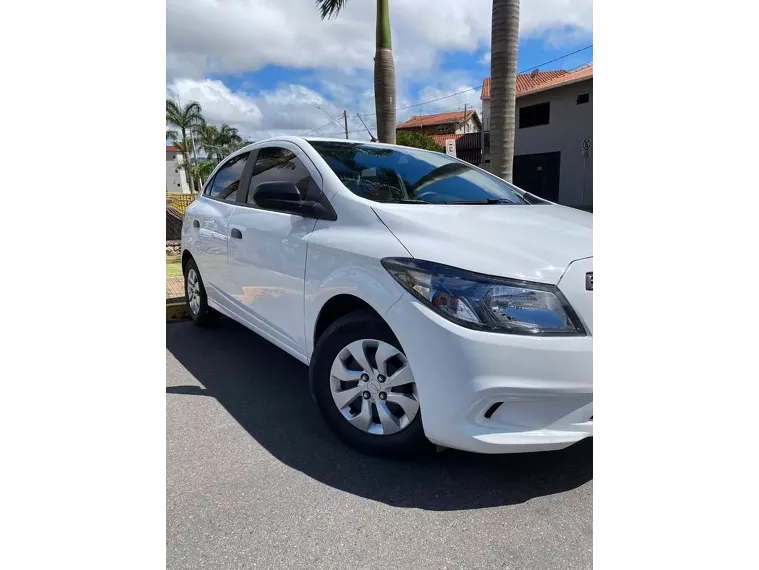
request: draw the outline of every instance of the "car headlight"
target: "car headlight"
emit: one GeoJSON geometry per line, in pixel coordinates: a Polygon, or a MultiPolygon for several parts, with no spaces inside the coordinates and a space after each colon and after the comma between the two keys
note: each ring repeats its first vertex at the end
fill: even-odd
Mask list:
{"type": "Polygon", "coordinates": [[[465,327],[495,332],[530,335],[585,335],[585,330],[567,301],[556,286],[483,275],[431,262],[402,258],[384,258],[382,263],[386,270],[409,292],[428,306],[446,318],[465,327]]]}

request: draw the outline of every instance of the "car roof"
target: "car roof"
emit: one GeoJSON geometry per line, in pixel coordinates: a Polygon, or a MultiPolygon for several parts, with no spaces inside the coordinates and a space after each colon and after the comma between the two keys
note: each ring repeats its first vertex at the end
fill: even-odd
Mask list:
{"type": "MultiPolygon", "coordinates": [[[[395,148],[401,150],[409,150],[410,147],[401,145],[342,138],[328,137],[294,136],[292,135],[284,135],[280,136],[275,136],[255,142],[240,149],[231,154],[227,158],[258,148],[262,145],[270,143],[283,142],[300,143],[325,142],[360,144],[366,146],[385,148],[395,148]]],[[[424,149],[414,148],[413,151],[436,152],[424,149]]]]}

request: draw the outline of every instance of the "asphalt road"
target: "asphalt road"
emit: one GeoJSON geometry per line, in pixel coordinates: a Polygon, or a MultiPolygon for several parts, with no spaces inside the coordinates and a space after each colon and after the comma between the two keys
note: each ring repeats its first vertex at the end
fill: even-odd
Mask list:
{"type": "Polygon", "coordinates": [[[592,568],[592,442],[588,440],[561,452],[504,456],[482,456],[449,450],[412,461],[396,461],[363,456],[340,444],[321,420],[307,388],[307,367],[235,323],[224,321],[217,329],[204,330],[187,323],[167,324],[167,567],[173,569],[212,568],[282,568],[419,569],[466,568],[555,569],[592,568]]]}

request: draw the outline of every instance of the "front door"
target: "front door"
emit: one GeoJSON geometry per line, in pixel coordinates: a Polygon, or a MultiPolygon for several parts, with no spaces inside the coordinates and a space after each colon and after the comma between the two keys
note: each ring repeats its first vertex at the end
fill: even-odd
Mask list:
{"type": "Polygon", "coordinates": [[[244,204],[237,205],[229,223],[231,238],[229,242],[229,268],[234,284],[231,294],[245,319],[261,331],[300,355],[305,356],[306,350],[304,319],[304,277],[308,240],[317,220],[289,213],[262,209],[256,204],[254,196],[256,187],[263,182],[281,181],[295,183],[304,197],[317,186],[321,188],[322,178],[309,158],[294,143],[280,142],[259,148],[244,204]]]}
{"type": "Polygon", "coordinates": [[[513,181],[516,186],[546,200],[558,203],[559,195],[560,165],[560,152],[552,152],[526,155],[519,155],[514,157],[514,177],[513,181]]]}

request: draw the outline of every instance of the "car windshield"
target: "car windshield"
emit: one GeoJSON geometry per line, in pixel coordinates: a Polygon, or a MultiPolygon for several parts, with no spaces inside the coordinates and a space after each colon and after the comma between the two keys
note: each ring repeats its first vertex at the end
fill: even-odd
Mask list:
{"type": "Polygon", "coordinates": [[[476,169],[441,152],[427,151],[408,147],[400,148],[354,142],[322,141],[313,140],[308,142],[318,152],[347,188],[357,195],[378,202],[424,203],[441,204],[523,204],[544,203],[538,198],[530,195],[494,176],[476,169]]]}

